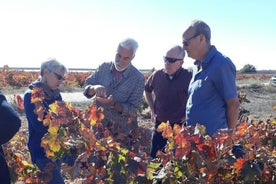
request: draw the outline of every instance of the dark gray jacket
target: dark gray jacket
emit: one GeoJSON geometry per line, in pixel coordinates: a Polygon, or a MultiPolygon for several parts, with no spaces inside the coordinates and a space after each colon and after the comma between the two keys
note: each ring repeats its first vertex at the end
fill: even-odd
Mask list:
{"type": "Polygon", "coordinates": [[[21,127],[21,120],[18,115],[16,111],[13,108],[7,101],[4,95],[0,92],[0,145],[0,179],[1,183],[6,184],[10,184],[10,176],[7,164],[5,158],[2,148],[2,144],[6,143],[7,142],[18,132],[20,127],[21,127]]]}

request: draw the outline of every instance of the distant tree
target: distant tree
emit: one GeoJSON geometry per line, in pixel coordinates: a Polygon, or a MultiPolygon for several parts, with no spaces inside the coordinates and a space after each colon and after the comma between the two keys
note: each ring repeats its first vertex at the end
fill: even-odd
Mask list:
{"type": "Polygon", "coordinates": [[[248,64],[244,65],[244,66],[240,71],[240,73],[256,73],[257,71],[255,66],[248,64]]]}

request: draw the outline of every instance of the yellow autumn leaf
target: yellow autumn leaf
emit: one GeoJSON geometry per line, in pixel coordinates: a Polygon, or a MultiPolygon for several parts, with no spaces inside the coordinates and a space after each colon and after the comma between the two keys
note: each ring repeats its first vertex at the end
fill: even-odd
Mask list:
{"type": "Polygon", "coordinates": [[[51,118],[50,120],[48,113],[43,120],[43,125],[45,126],[49,126],[51,122],[51,118]]]}
{"type": "Polygon", "coordinates": [[[96,141],[95,146],[98,150],[105,151],[107,149],[103,146],[98,142],[97,143],[96,141]]]}
{"type": "Polygon", "coordinates": [[[43,101],[45,97],[45,95],[43,89],[39,87],[36,87],[32,89],[31,94],[32,92],[31,97],[31,103],[39,103],[43,101]]]}
{"type": "Polygon", "coordinates": [[[275,159],[276,157],[276,149],[274,149],[271,154],[275,159]]]}
{"type": "Polygon", "coordinates": [[[96,120],[95,119],[91,119],[90,121],[90,125],[93,126],[96,124],[96,120]]]}
{"type": "Polygon", "coordinates": [[[22,163],[25,167],[30,167],[34,168],[34,165],[27,162],[28,161],[23,160],[22,163]]]}
{"type": "Polygon", "coordinates": [[[59,126],[55,125],[57,124],[52,124],[52,122],[49,126],[48,131],[50,134],[57,134],[58,130],[59,130],[59,126]]]}
{"type": "Polygon", "coordinates": [[[50,158],[54,158],[54,156],[55,156],[53,151],[49,150],[45,150],[46,154],[47,157],[50,158]]]}
{"type": "Polygon", "coordinates": [[[163,130],[164,129],[168,126],[169,126],[169,122],[162,122],[158,127],[159,130],[163,130]]]}
{"type": "Polygon", "coordinates": [[[58,104],[56,100],[55,102],[49,105],[49,109],[55,113],[59,112],[58,111],[57,108],[58,108],[58,104]]]}
{"type": "Polygon", "coordinates": [[[60,145],[60,141],[56,139],[56,140],[50,142],[49,145],[50,150],[54,152],[58,152],[60,150],[61,146],[60,145]]]}
{"type": "Polygon", "coordinates": [[[49,141],[47,138],[43,137],[41,140],[41,145],[42,147],[46,147],[48,145],[49,141]]]}

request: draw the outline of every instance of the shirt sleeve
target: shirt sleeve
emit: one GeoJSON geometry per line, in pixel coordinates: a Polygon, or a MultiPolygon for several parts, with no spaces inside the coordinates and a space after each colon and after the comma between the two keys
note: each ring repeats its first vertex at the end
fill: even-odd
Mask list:
{"type": "Polygon", "coordinates": [[[217,82],[215,84],[220,94],[220,95],[225,101],[235,97],[237,96],[236,81],[236,69],[235,67],[230,60],[226,60],[226,62],[222,62],[220,67],[223,69],[217,70],[218,73],[216,78],[217,80],[217,82]]]}
{"type": "Polygon", "coordinates": [[[7,142],[18,132],[20,127],[21,127],[21,120],[18,115],[16,111],[14,109],[6,100],[3,95],[1,95],[2,100],[0,102],[0,115],[1,113],[0,120],[0,144],[3,144],[7,142]]]}
{"type": "Polygon", "coordinates": [[[145,91],[148,92],[152,92],[153,90],[153,78],[154,74],[155,73],[151,74],[149,78],[147,80],[145,86],[145,91]]]}

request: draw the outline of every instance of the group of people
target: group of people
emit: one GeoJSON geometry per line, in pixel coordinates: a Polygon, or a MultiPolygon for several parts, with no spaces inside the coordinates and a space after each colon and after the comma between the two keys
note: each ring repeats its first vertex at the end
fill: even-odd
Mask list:
{"type": "MultiPolygon", "coordinates": [[[[128,133],[138,128],[137,117],[137,112],[142,102],[143,94],[148,103],[151,111],[151,119],[155,126],[155,129],[152,135],[150,157],[155,158],[158,150],[162,151],[167,142],[156,129],[161,122],[169,122],[171,126],[178,124],[182,126],[189,125],[195,126],[198,123],[205,126],[207,134],[211,135],[220,129],[227,128],[233,132],[238,119],[239,107],[239,103],[235,81],[236,70],[235,66],[230,59],[219,52],[214,45],[211,45],[211,31],[209,26],[202,20],[193,20],[182,35],[183,42],[182,46],[176,45],[168,49],[164,56],[164,68],[153,72],[146,82],[143,75],[131,62],[135,56],[138,44],[134,39],[128,38],[119,43],[115,57],[115,61],[106,62],[100,65],[98,69],[86,79],[83,89],[83,94],[88,98],[93,98],[97,105],[104,107],[105,111],[105,117],[103,121],[103,126],[107,126],[115,138],[118,133],[123,132],[127,133],[124,139],[129,139],[128,133]],[[189,71],[183,67],[185,55],[185,51],[190,58],[195,59],[193,70],[189,71]]],[[[45,167],[50,164],[54,167],[53,176],[50,183],[64,183],[63,179],[60,173],[61,160],[53,161],[47,158],[43,149],[40,145],[41,139],[46,132],[48,127],[45,127],[34,111],[35,105],[32,101],[32,90],[38,87],[42,89],[45,95],[43,105],[46,112],[52,102],[62,100],[59,88],[61,83],[65,80],[65,76],[67,71],[66,67],[55,59],[51,59],[41,64],[40,78],[32,83],[24,95],[24,104],[25,112],[28,122],[29,136],[28,145],[33,163],[38,166],[41,171],[44,171],[45,167]]],[[[18,131],[18,124],[21,119],[15,118],[17,125],[14,132],[18,131]]],[[[4,143],[1,136],[1,144],[4,143]]]]}

